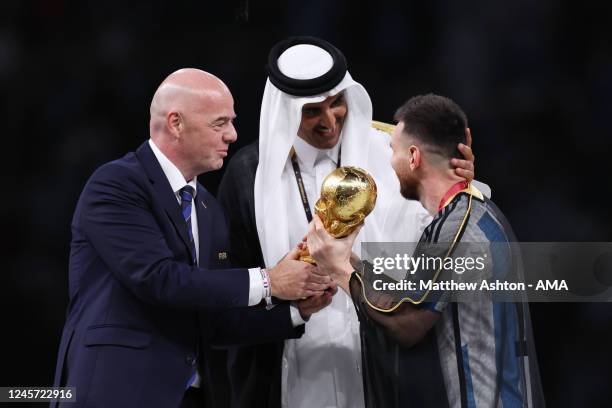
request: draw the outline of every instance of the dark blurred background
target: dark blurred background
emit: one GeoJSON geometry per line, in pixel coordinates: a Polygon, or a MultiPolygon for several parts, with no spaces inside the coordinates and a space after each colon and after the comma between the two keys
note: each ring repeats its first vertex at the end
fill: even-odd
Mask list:
{"type": "MultiPolygon", "coordinates": [[[[0,100],[4,199],[0,205],[4,232],[0,298],[1,322],[0,385],[50,386],[67,302],[67,266],[72,212],[84,183],[96,167],[135,148],[148,137],[148,111],[151,95],[164,77],[180,67],[198,67],[220,76],[235,95],[239,139],[229,153],[257,138],[260,103],[266,76],[264,67],[269,48],[288,35],[316,35],[326,39],[345,52],[352,76],[370,92],[376,120],[391,121],[394,109],[410,96],[431,91],[451,97],[467,111],[474,139],[477,178],[493,186],[493,198],[508,217],[521,241],[612,241],[611,193],[612,41],[610,2],[582,1],[380,1],[362,2],[334,1],[135,1],[1,0],[0,5],[0,100]]],[[[544,390],[550,407],[612,406],[612,304],[532,304],[532,312],[544,390]]],[[[223,170],[199,179],[214,193],[223,170]]]]}

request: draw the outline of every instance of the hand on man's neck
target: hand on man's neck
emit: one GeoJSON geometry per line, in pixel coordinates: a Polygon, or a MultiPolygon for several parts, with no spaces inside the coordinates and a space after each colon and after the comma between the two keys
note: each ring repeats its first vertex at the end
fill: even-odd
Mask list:
{"type": "Polygon", "coordinates": [[[451,168],[447,169],[431,169],[428,174],[421,182],[418,189],[419,195],[419,200],[430,215],[435,216],[438,212],[441,201],[449,190],[456,184],[465,180],[455,174],[454,169],[451,168]]]}

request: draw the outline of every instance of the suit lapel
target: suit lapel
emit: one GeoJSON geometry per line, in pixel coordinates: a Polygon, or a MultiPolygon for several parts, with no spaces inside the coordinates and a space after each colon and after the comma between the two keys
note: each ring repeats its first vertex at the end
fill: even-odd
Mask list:
{"type": "Polygon", "coordinates": [[[198,192],[195,198],[198,228],[199,248],[199,264],[203,267],[208,267],[210,260],[210,250],[209,252],[210,244],[211,220],[211,211],[208,207],[208,203],[206,201],[207,196],[206,191],[202,186],[198,184],[198,192]]]}
{"type": "MultiPolygon", "coordinates": [[[[136,154],[149,178],[156,193],[156,197],[161,203],[190,254],[192,252],[187,230],[187,225],[182,215],[178,201],[160,165],[147,142],[145,142],[136,150],[136,154]]],[[[198,215],[198,225],[199,223],[199,213],[198,215]]]]}

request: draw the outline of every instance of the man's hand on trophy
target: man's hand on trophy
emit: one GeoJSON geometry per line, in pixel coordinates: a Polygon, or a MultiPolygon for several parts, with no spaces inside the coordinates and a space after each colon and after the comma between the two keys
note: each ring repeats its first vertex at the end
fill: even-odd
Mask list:
{"type": "Polygon", "coordinates": [[[310,223],[307,238],[307,244],[311,255],[316,262],[319,269],[328,274],[348,293],[348,283],[353,269],[350,263],[350,259],[352,252],[352,246],[362,226],[357,227],[351,234],[346,237],[337,239],[333,237],[327,232],[318,216],[314,214],[313,221],[310,223]]]}
{"type": "Polygon", "coordinates": [[[291,251],[274,267],[268,270],[269,277],[272,296],[286,300],[293,300],[306,298],[312,296],[323,295],[324,291],[334,284],[329,276],[320,272],[315,266],[298,260],[300,250],[296,247],[291,251]]]}
{"type": "Polygon", "coordinates": [[[330,304],[334,295],[337,293],[337,286],[333,281],[328,289],[322,295],[312,296],[308,298],[301,300],[296,301],[295,304],[298,308],[301,316],[304,320],[308,320],[312,314],[316,313],[330,304]]]}

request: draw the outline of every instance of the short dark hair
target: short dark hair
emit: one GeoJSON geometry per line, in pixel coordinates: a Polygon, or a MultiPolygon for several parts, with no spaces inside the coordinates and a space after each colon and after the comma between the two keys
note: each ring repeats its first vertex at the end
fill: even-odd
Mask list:
{"type": "Polygon", "coordinates": [[[457,148],[458,143],[466,143],[466,129],[468,125],[467,118],[462,109],[453,101],[446,97],[430,93],[430,94],[412,97],[397,110],[394,116],[395,121],[404,123],[404,133],[412,135],[431,147],[438,153],[446,157],[462,157],[457,148]]]}

